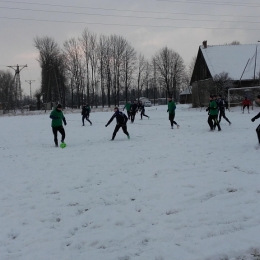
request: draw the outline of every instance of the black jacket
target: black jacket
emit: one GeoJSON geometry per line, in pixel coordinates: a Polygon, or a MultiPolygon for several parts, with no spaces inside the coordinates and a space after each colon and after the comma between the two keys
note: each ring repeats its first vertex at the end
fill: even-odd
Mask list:
{"type": "Polygon", "coordinates": [[[89,116],[90,110],[91,109],[87,106],[83,106],[82,109],[81,115],[82,113],[82,115],[86,115],[89,116]]]}
{"type": "Polygon", "coordinates": [[[127,116],[122,112],[118,111],[117,112],[116,111],[106,125],[107,126],[112,122],[114,118],[116,118],[117,124],[120,125],[126,125],[126,124],[128,120],[127,116]]]}
{"type": "Polygon", "coordinates": [[[255,119],[256,119],[260,118],[260,111],[256,116],[251,119],[251,121],[253,121],[254,123],[255,119]]]}
{"type": "Polygon", "coordinates": [[[136,113],[138,110],[138,105],[136,103],[132,103],[134,104],[131,104],[131,108],[130,109],[131,113],[136,113]]]}
{"type": "Polygon", "coordinates": [[[139,111],[144,112],[145,111],[145,107],[144,104],[139,104],[139,111]]]}
{"type": "Polygon", "coordinates": [[[226,101],[223,99],[219,99],[217,102],[219,110],[222,111],[224,111],[226,107],[226,101]]]}

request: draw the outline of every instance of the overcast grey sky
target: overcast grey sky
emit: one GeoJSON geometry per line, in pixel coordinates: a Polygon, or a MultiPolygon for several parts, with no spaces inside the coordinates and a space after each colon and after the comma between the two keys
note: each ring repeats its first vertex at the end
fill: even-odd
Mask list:
{"type": "Polygon", "coordinates": [[[0,70],[7,70],[7,66],[19,64],[29,66],[21,71],[21,77],[22,89],[29,95],[29,84],[24,80],[36,80],[32,84],[32,92],[40,88],[40,68],[37,59],[38,53],[33,44],[33,39],[37,36],[41,37],[46,36],[52,37],[62,46],[64,41],[74,37],[80,37],[85,27],[98,35],[103,34],[107,35],[116,34],[121,36],[130,42],[137,52],[142,54],[148,59],[163,47],[167,46],[181,55],[187,65],[197,53],[199,47],[203,40],[207,40],[209,45],[219,45],[232,42],[234,40],[240,41],[241,44],[256,44],[260,39],[260,1],[252,0],[245,1],[241,0],[181,0],[177,1],[171,0],[105,0],[76,0],[72,1],[64,0],[54,0],[36,1],[32,0],[18,1],[0,0],[0,37],[0,70]]]}

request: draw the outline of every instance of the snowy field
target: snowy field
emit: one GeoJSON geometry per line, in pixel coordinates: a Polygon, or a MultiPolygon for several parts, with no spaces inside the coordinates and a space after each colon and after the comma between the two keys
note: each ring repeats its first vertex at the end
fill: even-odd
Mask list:
{"type": "Polygon", "coordinates": [[[0,117],[0,159],[1,171],[0,194],[0,260],[193,260],[211,260],[260,259],[260,151],[253,148],[257,142],[255,129],[260,122],[260,118],[253,123],[249,120],[259,112],[259,108],[242,115],[239,107],[225,113],[232,123],[231,127],[223,118],[221,122],[222,131],[210,132],[207,122],[207,111],[198,109],[191,109],[186,105],[177,105],[176,120],[181,129],[171,129],[165,106],[147,108],[146,112],[151,118],[141,120],[138,113],[134,124],[128,123],[128,130],[131,137],[129,141],[120,129],[114,141],[110,141],[115,124],[115,119],[106,129],[105,125],[112,115],[112,112],[94,112],[89,116],[94,125],[82,127],[80,114],[65,114],[68,123],[65,128],[67,148],[63,149],[54,147],[49,114],[25,116],[0,117]]]}

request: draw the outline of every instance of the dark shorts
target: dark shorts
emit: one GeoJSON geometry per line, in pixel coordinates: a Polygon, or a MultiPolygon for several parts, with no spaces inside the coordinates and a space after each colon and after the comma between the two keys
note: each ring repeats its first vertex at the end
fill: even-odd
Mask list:
{"type": "Polygon", "coordinates": [[[175,113],[171,114],[169,112],[169,120],[172,121],[173,121],[175,117],[175,113]]]}

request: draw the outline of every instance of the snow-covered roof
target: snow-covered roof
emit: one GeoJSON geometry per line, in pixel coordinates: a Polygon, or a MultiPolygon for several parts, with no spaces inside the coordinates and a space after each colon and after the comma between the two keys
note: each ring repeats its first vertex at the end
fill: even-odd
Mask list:
{"type": "Polygon", "coordinates": [[[227,72],[230,78],[234,80],[239,80],[242,75],[242,80],[250,80],[254,78],[254,73],[256,52],[256,48],[258,48],[257,52],[258,52],[256,63],[255,77],[257,78],[260,70],[260,47],[255,44],[250,44],[246,45],[234,45],[208,46],[204,49],[203,44],[200,48],[202,52],[209,69],[212,77],[223,72],[227,72]],[[243,75],[244,68],[245,71],[243,75]]]}

